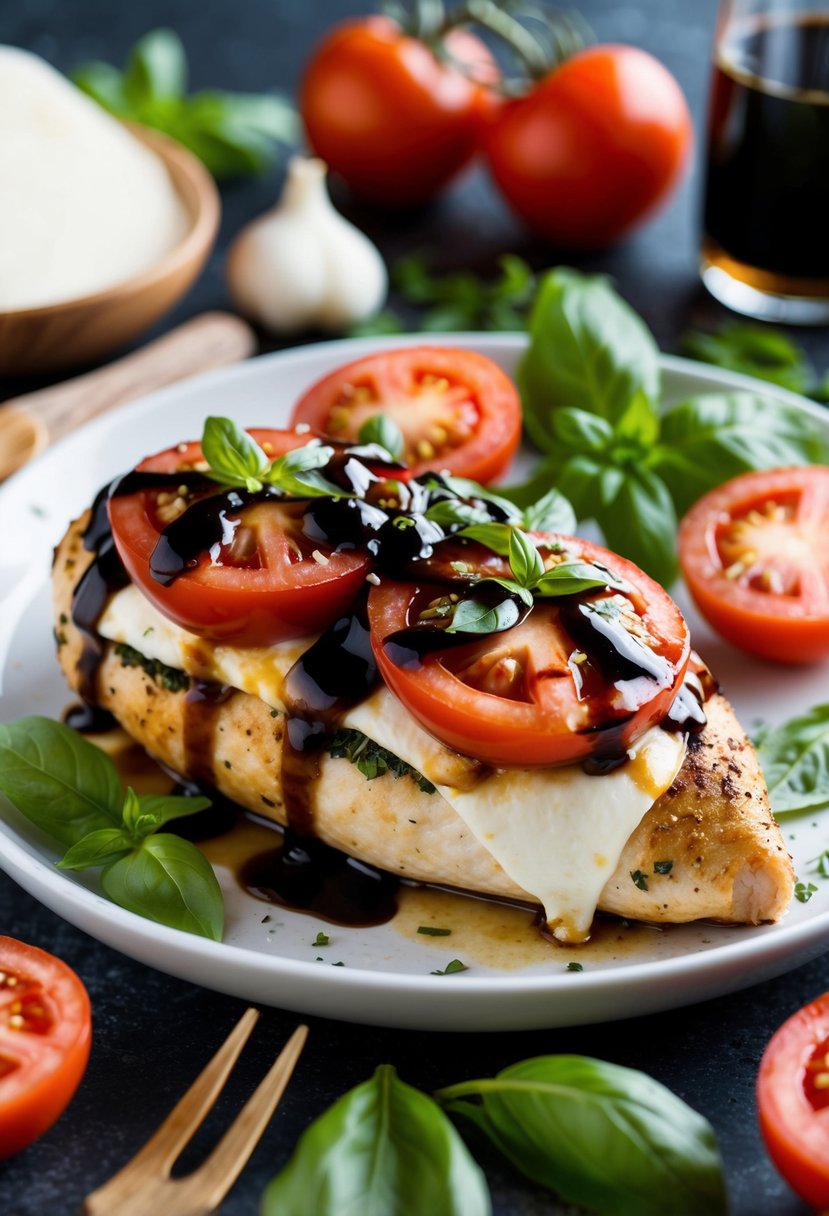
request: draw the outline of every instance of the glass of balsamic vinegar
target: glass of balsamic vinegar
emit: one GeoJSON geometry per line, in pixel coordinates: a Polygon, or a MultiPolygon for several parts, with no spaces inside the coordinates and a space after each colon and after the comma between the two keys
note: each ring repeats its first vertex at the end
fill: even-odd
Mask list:
{"type": "Polygon", "coordinates": [[[829,324],[829,0],[721,0],[711,89],[701,271],[705,285],[717,299],[735,311],[761,319],[798,324],[829,324]]]}

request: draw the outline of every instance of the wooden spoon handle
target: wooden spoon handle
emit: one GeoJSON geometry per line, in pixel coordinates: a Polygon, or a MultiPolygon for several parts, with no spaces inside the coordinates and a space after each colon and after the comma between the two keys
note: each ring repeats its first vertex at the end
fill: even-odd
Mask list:
{"type": "Polygon", "coordinates": [[[185,323],[140,349],[102,368],[56,385],[19,396],[6,404],[25,409],[47,426],[51,442],[83,423],[113,407],[200,372],[224,366],[246,358],[255,350],[256,340],[251,328],[239,318],[226,313],[214,312],[204,314],[185,323]]]}

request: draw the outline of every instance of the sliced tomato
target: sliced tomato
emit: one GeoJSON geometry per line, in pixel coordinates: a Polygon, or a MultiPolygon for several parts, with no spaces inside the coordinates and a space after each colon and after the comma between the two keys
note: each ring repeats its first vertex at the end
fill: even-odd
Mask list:
{"type": "Polygon", "coordinates": [[[684,517],[679,530],[679,554],[684,576],[697,607],[716,631],[739,648],[759,657],[785,663],[809,663],[829,656],[829,466],[807,466],[745,474],[728,482],[701,498],[684,517]]]}
{"type": "MultiPolygon", "coordinates": [[[[165,586],[152,576],[149,563],[162,531],[186,503],[175,491],[150,489],[111,498],[108,511],[117,550],[132,580],[161,612],[183,628],[202,637],[253,646],[270,644],[319,631],[336,618],[361,588],[370,564],[368,555],[352,548],[339,550],[303,533],[304,504],[273,501],[253,503],[235,514],[229,512],[228,542],[200,555],[191,568],[165,586]]],[[[198,442],[174,446],[140,463],[138,472],[182,472],[182,485],[187,486],[187,472],[197,468],[203,456],[198,442]]],[[[307,442],[308,436],[289,431],[253,429],[249,432],[273,458],[307,442]]]]}
{"type": "Polygon", "coordinates": [[[769,1153],[777,1168],[789,1184],[811,1207],[823,1210],[829,1205],[829,992],[801,1009],[786,1021],[771,1039],[763,1055],[757,1079],[757,1098],[760,1128],[769,1153]]]}
{"type": "Polygon", "coordinates": [[[340,440],[354,441],[363,423],[380,412],[394,420],[404,435],[405,447],[403,458],[415,476],[427,471],[450,470],[453,474],[486,483],[504,473],[517,448],[521,433],[521,408],[516,388],[496,363],[477,353],[451,348],[420,347],[382,352],[345,365],[314,384],[298,401],[291,416],[291,424],[306,423],[314,430],[340,440]]]}
{"type": "Polygon", "coordinates": [[[87,1064],[91,1039],[91,1018],[89,997],[79,977],[60,960],[42,950],[8,937],[0,937],[0,1158],[15,1154],[44,1133],[60,1116],[76,1090],[87,1064]]]}
{"type": "Polygon", "coordinates": [[[447,596],[446,584],[384,581],[370,591],[368,607],[373,649],[383,678],[401,702],[433,734],[449,747],[497,766],[561,765],[593,756],[621,756],[634,740],[665,717],[683,678],[689,657],[689,634],[681,614],[666,592],[631,563],[581,539],[548,536],[544,539],[570,556],[602,563],[630,587],[622,599],[621,622],[635,649],[640,641],[662,670],[661,678],[633,678],[630,671],[614,673],[598,642],[594,650],[578,615],[579,605],[593,605],[610,597],[610,592],[537,601],[526,620],[511,629],[457,644],[458,634],[419,658],[389,639],[401,631],[435,617],[434,606],[447,596]]]}

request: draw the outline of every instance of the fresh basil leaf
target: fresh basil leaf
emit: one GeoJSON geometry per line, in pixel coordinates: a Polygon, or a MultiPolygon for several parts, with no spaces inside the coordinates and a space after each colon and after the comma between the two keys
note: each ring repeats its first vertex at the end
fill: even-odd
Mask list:
{"type": "Polygon", "coordinates": [[[210,865],[195,845],[173,834],[150,835],[127,855],[107,866],[101,876],[101,885],[107,896],[122,907],[156,922],[216,940],[221,940],[223,927],[223,897],[216,877],[210,865]]]}
{"type": "Polygon", "coordinates": [[[346,1093],[304,1132],[289,1163],[264,1191],[260,1216],[402,1216],[490,1216],[491,1206],[486,1180],[448,1119],[432,1099],[400,1081],[391,1065],[380,1065],[371,1079],[346,1093]]]}
{"type": "Polygon", "coordinates": [[[677,511],[682,514],[702,495],[723,482],[746,471],[813,463],[829,463],[829,443],[824,429],[806,413],[751,393],[707,394],[690,399],[667,412],[663,418],[660,442],[653,452],[648,464],[669,486],[677,511]]]}
{"type": "Polygon", "coordinates": [[[134,850],[135,843],[128,831],[117,828],[102,828],[89,833],[70,847],[64,856],[57,864],[59,868],[78,871],[106,865],[134,850]]]}
{"type": "Polygon", "coordinates": [[[181,40],[173,30],[161,28],[147,33],[131,49],[124,77],[124,93],[129,103],[134,106],[142,106],[152,102],[182,98],[187,86],[187,60],[181,40]]]}
{"type": "MultiPolygon", "coordinates": [[[[141,817],[141,808],[138,797],[133,788],[128,786],[124,800],[122,811],[122,818],[124,827],[127,833],[131,836],[135,837],[139,821],[141,817]]],[[[137,839],[132,842],[137,844],[137,839]]],[[[142,838],[138,835],[138,839],[142,838]]]]}
{"type": "Polygon", "coordinates": [[[467,1116],[470,1104],[454,1100],[478,1095],[483,1101],[483,1116],[474,1122],[524,1175],[559,1194],[565,1200],[606,1216],[700,1216],[723,1216],[728,1211],[722,1165],[714,1133],[708,1122],[662,1085],[642,1073],[583,1056],[546,1056],[517,1063],[490,1080],[466,1082],[438,1092],[437,1097],[450,1110],[467,1116]]]}
{"type": "Polygon", "coordinates": [[[507,630],[517,623],[521,615],[519,609],[512,599],[508,598],[497,604],[491,605],[471,597],[460,600],[454,612],[452,622],[446,629],[447,633],[489,634],[507,630]]]}
{"type": "Polygon", "coordinates": [[[808,393],[814,382],[814,370],[804,352],[785,334],[766,325],[760,326],[728,321],[715,333],[689,332],[682,341],[682,352],[699,360],[766,380],[794,392],[808,393]]]}
{"type": "Polygon", "coordinates": [[[32,716],[0,725],[0,791],[37,827],[66,846],[72,845],[92,831],[121,826],[123,798],[122,789],[115,765],[107,755],[68,727],[45,717],[32,716]]]}
{"type": "Polygon", "coordinates": [[[99,61],[93,61],[69,73],[73,83],[105,109],[117,114],[123,114],[128,107],[124,92],[124,82],[123,73],[113,66],[99,61]]]}
{"type": "Polygon", "coordinates": [[[677,521],[671,495],[662,479],[646,468],[639,467],[628,470],[615,497],[608,506],[602,506],[593,514],[602,529],[608,547],[632,561],[664,587],[670,587],[678,573],[676,542],[677,521]]]}
{"type": "Polygon", "coordinates": [[[614,439],[632,443],[636,447],[646,449],[656,442],[660,432],[660,417],[654,402],[641,388],[631,399],[621,415],[617,420],[613,429],[614,439]]]}
{"type": "Polygon", "coordinates": [[[590,563],[577,561],[575,562],[563,562],[547,571],[538,581],[535,590],[541,597],[551,597],[577,594],[587,590],[608,586],[608,572],[590,563]]]}
{"type": "Polygon", "coordinates": [[[358,436],[360,444],[369,444],[376,443],[385,450],[393,461],[399,460],[403,455],[405,445],[402,432],[396,422],[388,416],[380,413],[367,419],[360,428],[358,436]]]}
{"type": "Polygon", "coordinates": [[[509,545],[509,560],[512,573],[517,583],[522,587],[532,589],[545,572],[544,563],[532,539],[525,533],[517,528],[512,528],[510,532],[509,545]]]}
{"type": "Polygon", "coordinates": [[[491,527],[504,527],[504,525],[492,525],[488,523],[490,516],[484,508],[476,507],[461,500],[452,498],[446,498],[433,503],[425,512],[426,519],[444,528],[450,528],[458,525],[491,527]]]}
{"type": "Polygon", "coordinates": [[[288,496],[302,498],[325,497],[345,498],[354,496],[323,476],[317,471],[327,465],[334,453],[334,448],[312,441],[303,447],[291,450],[275,460],[265,475],[265,480],[288,496]]]}
{"type": "Polygon", "coordinates": [[[520,513],[513,502],[509,499],[500,495],[470,479],[462,478],[442,473],[440,480],[434,479],[426,481],[427,488],[441,489],[446,488],[462,499],[489,505],[506,516],[509,521],[520,522],[520,513]]]}
{"type": "Polygon", "coordinates": [[[553,487],[534,503],[524,509],[522,525],[529,532],[557,533],[571,535],[575,532],[577,520],[572,505],[557,488],[553,487]]]}
{"type": "Polygon", "coordinates": [[[201,796],[155,795],[141,795],[139,799],[140,815],[149,819],[154,825],[153,830],[174,820],[193,815],[210,807],[212,802],[209,798],[201,796]]]}
{"type": "Polygon", "coordinates": [[[807,713],[764,732],[757,748],[758,757],[767,783],[772,809],[775,815],[816,810],[829,804],[829,703],[816,706],[807,713]]]}
{"type": "Polygon", "coordinates": [[[644,323],[603,278],[584,276],[571,269],[559,268],[542,277],[530,318],[530,345],[517,373],[524,409],[524,423],[529,436],[542,451],[555,453],[559,442],[552,425],[557,410],[570,406],[600,417],[613,424],[621,418],[638,391],[654,402],[659,400],[660,380],[657,346],[644,323]]]}
{"type": "Polygon", "coordinates": [[[459,537],[475,541],[482,544],[501,556],[508,557],[510,550],[510,538],[514,529],[512,525],[500,523],[482,523],[469,525],[455,535],[459,537]]]}
{"type": "Polygon", "coordinates": [[[600,499],[597,492],[605,467],[590,456],[573,456],[562,466],[557,483],[558,489],[572,505],[579,520],[594,518],[600,499]]]}
{"type": "Polygon", "coordinates": [[[262,480],[270,466],[270,460],[258,443],[232,420],[221,417],[211,416],[206,419],[201,442],[202,454],[210,467],[206,475],[222,484],[233,486],[245,485],[251,493],[262,489],[262,480]]]}
{"type": "Polygon", "coordinates": [[[606,419],[579,409],[568,407],[561,407],[553,415],[551,420],[553,432],[557,440],[567,448],[576,453],[596,452],[604,451],[612,442],[614,437],[614,428],[606,419]]]}

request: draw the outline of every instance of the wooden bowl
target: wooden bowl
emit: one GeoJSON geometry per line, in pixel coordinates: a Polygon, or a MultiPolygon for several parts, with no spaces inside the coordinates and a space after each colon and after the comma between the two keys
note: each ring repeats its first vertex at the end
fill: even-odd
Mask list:
{"type": "Polygon", "coordinates": [[[177,142],[153,130],[128,123],[135,136],[162,159],[190,220],[188,231],[179,244],[159,262],[146,271],[96,292],[52,305],[0,312],[0,374],[13,376],[56,371],[96,361],[138,336],[178,301],[201,271],[215,239],[220,215],[219,197],[213,178],[197,158],[177,142]]]}

